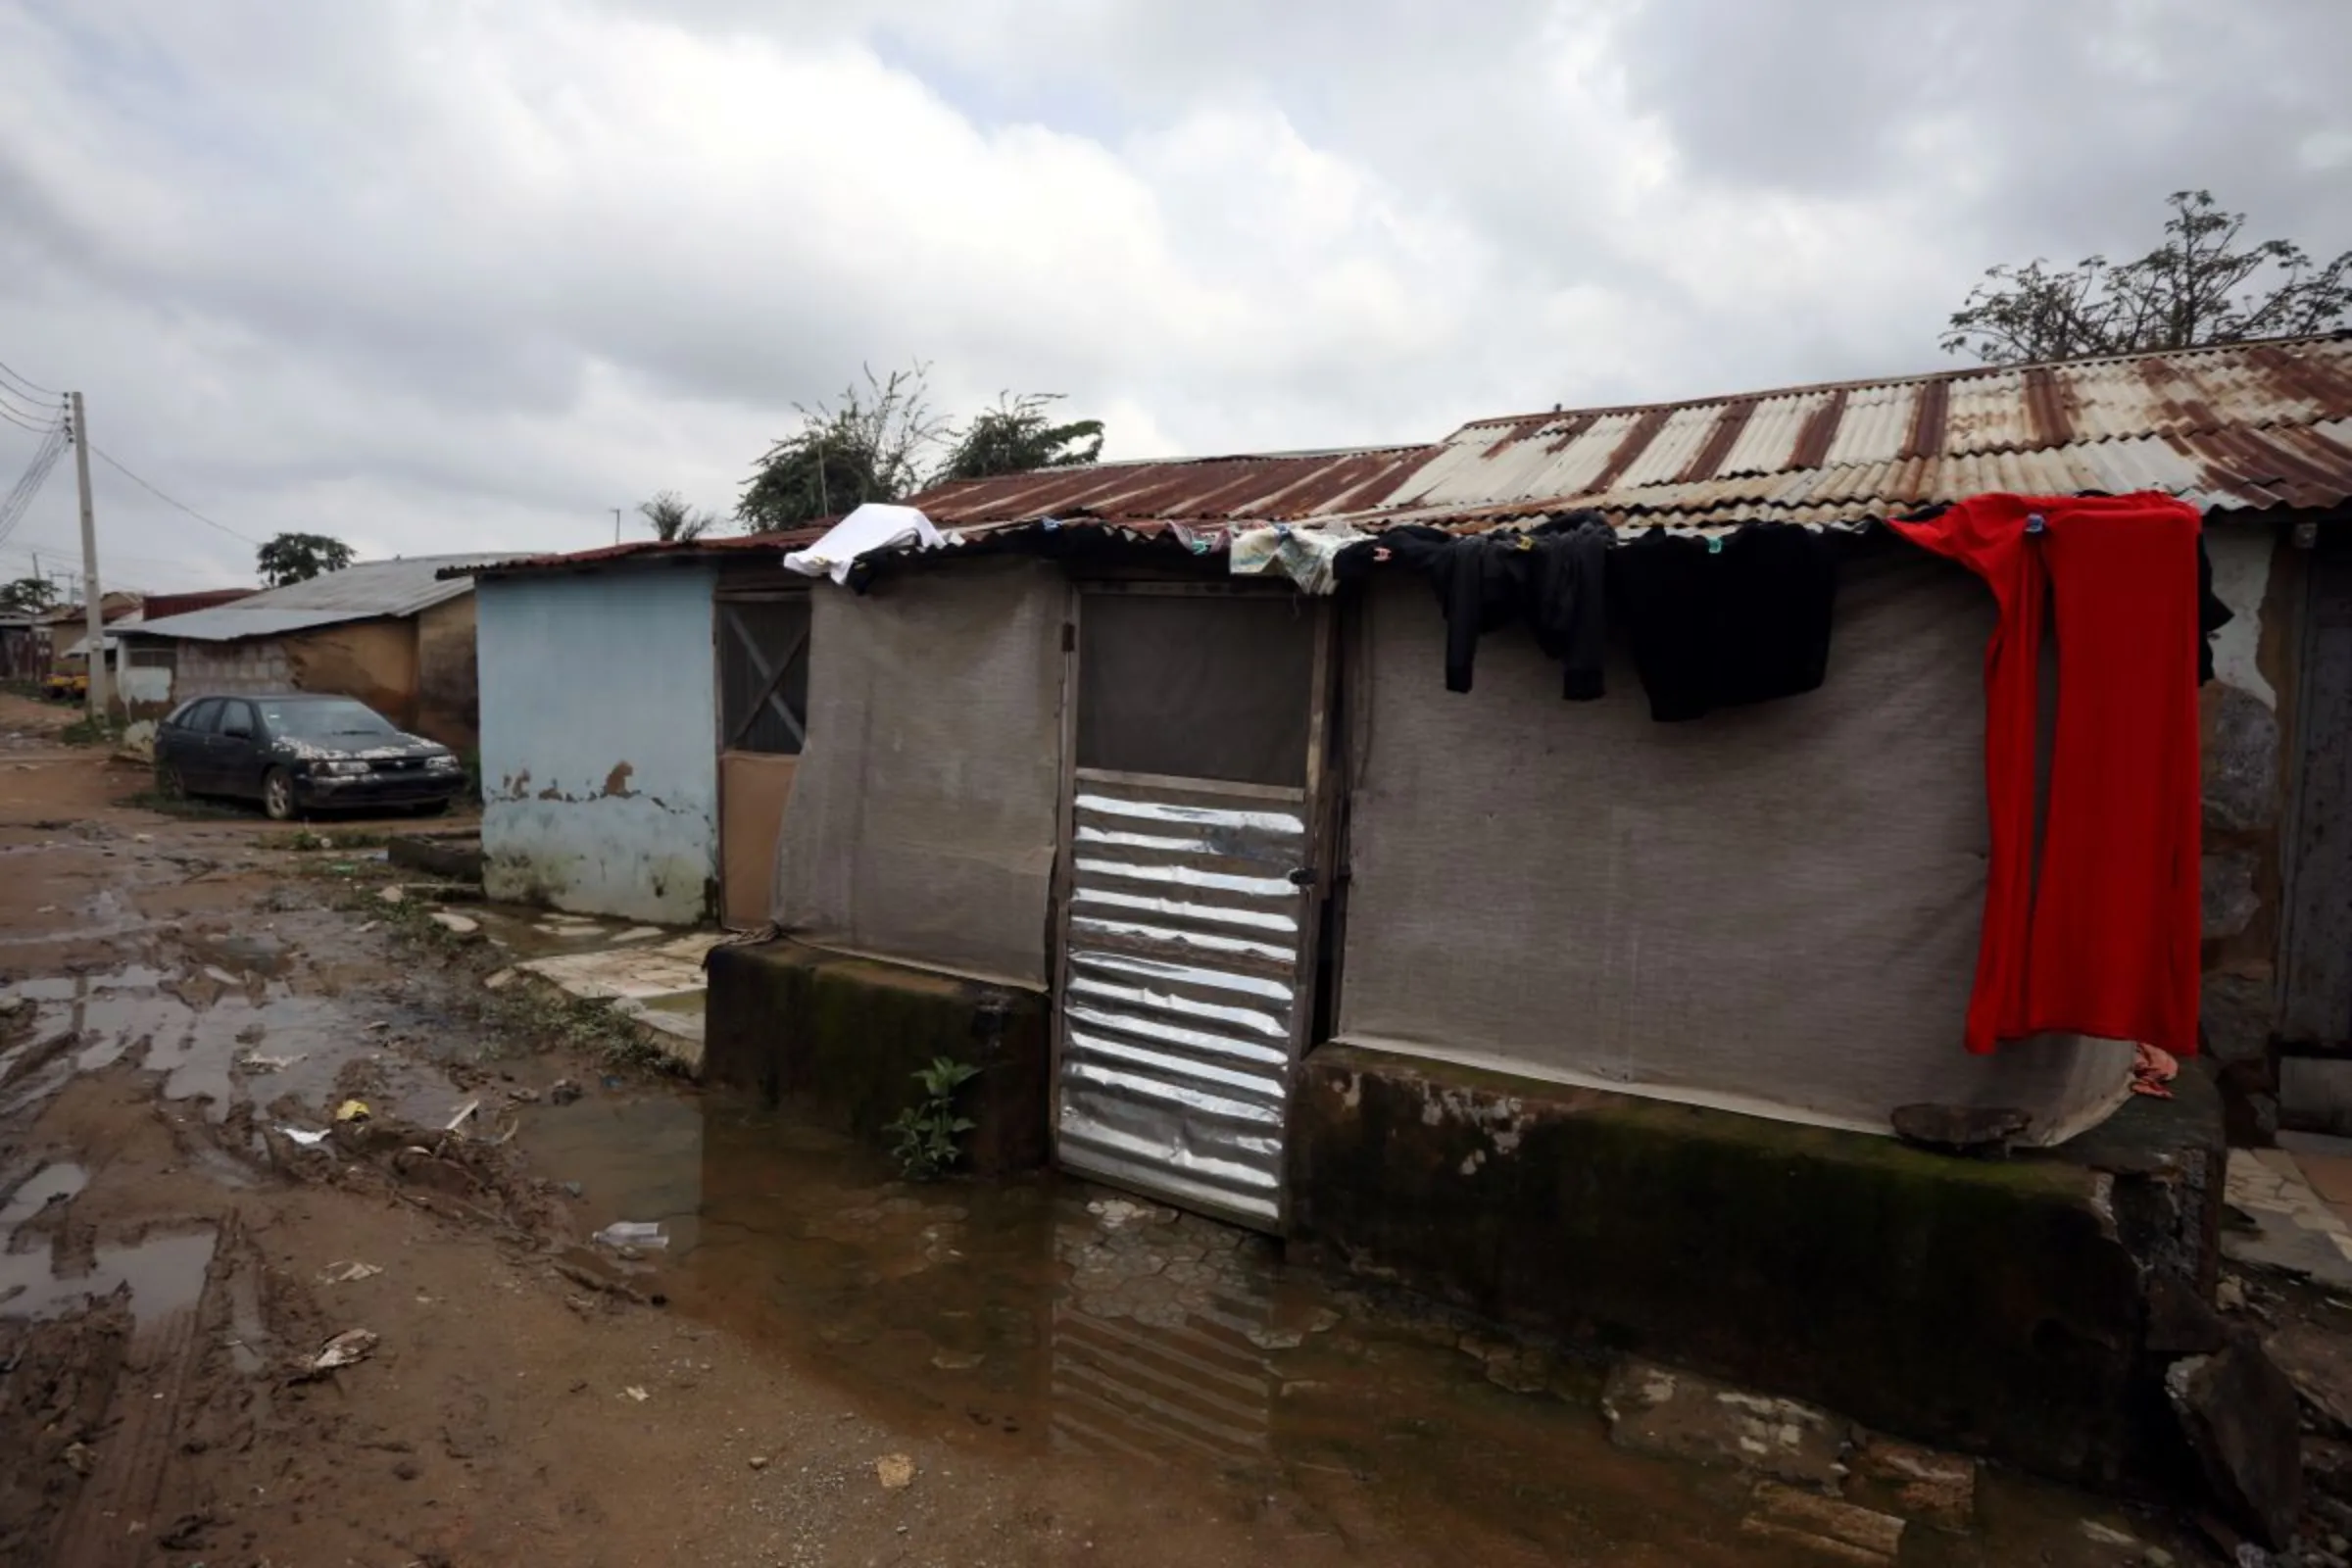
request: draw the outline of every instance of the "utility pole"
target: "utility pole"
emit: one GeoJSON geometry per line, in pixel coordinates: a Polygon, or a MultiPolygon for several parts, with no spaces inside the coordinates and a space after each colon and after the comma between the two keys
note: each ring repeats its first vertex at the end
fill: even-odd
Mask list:
{"type": "Polygon", "coordinates": [[[107,663],[103,645],[105,620],[97,556],[96,534],[89,465],[89,441],[82,394],[76,390],[71,394],[71,414],[79,496],[79,514],[83,560],[83,594],[86,625],[89,715],[102,724],[107,714],[107,663]]]}
{"type": "Polygon", "coordinates": [[[612,511],[614,517],[615,530],[614,535],[614,542],[617,546],[621,541],[621,509],[612,507],[612,511]]]}

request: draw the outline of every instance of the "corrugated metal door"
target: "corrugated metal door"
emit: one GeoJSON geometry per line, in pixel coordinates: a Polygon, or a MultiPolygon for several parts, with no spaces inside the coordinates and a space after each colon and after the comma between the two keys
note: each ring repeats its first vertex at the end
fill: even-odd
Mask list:
{"type": "Polygon", "coordinates": [[[1294,1069],[1309,1023],[1321,884],[1317,863],[1329,630],[1326,606],[1280,597],[1137,589],[1081,593],[1058,974],[1056,1140],[1064,1166],[1198,1210],[1278,1233],[1285,1223],[1285,1135],[1294,1069]]]}

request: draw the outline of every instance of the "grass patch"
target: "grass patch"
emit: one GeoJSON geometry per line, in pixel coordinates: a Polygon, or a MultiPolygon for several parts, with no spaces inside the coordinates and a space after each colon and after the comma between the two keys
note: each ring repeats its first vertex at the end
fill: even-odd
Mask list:
{"type": "Polygon", "coordinates": [[[282,841],[282,847],[298,852],[344,852],[384,848],[389,844],[391,835],[379,832],[350,832],[318,833],[306,826],[282,841]]]}
{"type": "Polygon", "coordinates": [[[483,1007],[484,1021],[497,1033],[543,1051],[558,1050],[591,1058],[609,1070],[674,1077],[682,1071],[678,1063],[659,1048],[637,1024],[603,1001],[573,997],[549,985],[519,980],[504,991],[490,994],[483,1007]]]}
{"type": "Polygon", "coordinates": [[[58,731],[58,739],[65,744],[76,746],[112,746],[121,740],[125,728],[124,724],[107,715],[85,716],[58,731]]]}

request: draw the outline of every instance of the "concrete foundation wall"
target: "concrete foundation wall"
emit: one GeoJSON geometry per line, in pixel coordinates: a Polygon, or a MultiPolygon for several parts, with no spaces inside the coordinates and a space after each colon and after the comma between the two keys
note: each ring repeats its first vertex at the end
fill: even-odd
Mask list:
{"type": "Polygon", "coordinates": [[[958,1096],[957,1109],[978,1124],[965,1138],[963,1170],[986,1176],[1033,1168],[1046,1162],[1049,1146],[1049,1040],[1047,1001],[1043,994],[832,954],[787,942],[714,949],[710,956],[703,1081],[788,1101],[814,1120],[888,1149],[890,1121],[923,1098],[913,1074],[942,1056],[982,1068],[958,1096]]]}
{"type": "Polygon", "coordinates": [[[693,924],[713,915],[717,873],[716,723],[711,633],[712,570],[680,566],[657,571],[485,580],[475,592],[480,687],[485,883],[491,896],[665,924],[693,924]]]}
{"type": "Polygon", "coordinates": [[[2177,1102],[2138,1100],[2073,1149],[2005,1160],[1955,1159],[1875,1138],[1332,1046],[1305,1060],[1292,1129],[1294,1246],[1506,1321],[1694,1366],[1774,1393],[1816,1400],[1882,1430],[2013,1460],[2044,1473],[2103,1486],[2146,1475],[2164,1464],[2161,1376],[2169,1357],[2215,1348],[2220,1327],[2195,1305],[2212,1292],[2225,1160],[2217,1097],[2197,1070],[2182,1073],[2177,1102]]]}

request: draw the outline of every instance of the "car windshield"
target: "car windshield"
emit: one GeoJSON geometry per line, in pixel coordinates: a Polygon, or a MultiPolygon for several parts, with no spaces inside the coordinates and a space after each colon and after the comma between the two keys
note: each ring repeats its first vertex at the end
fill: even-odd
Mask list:
{"type": "Polygon", "coordinates": [[[274,704],[264,702],[260,706],[264,719],[272,734],[311,740],[322,740],[347,737],[392,737],[398,733],[390,723],[367,707],[355,701],[339,700],[274,704]]]}

